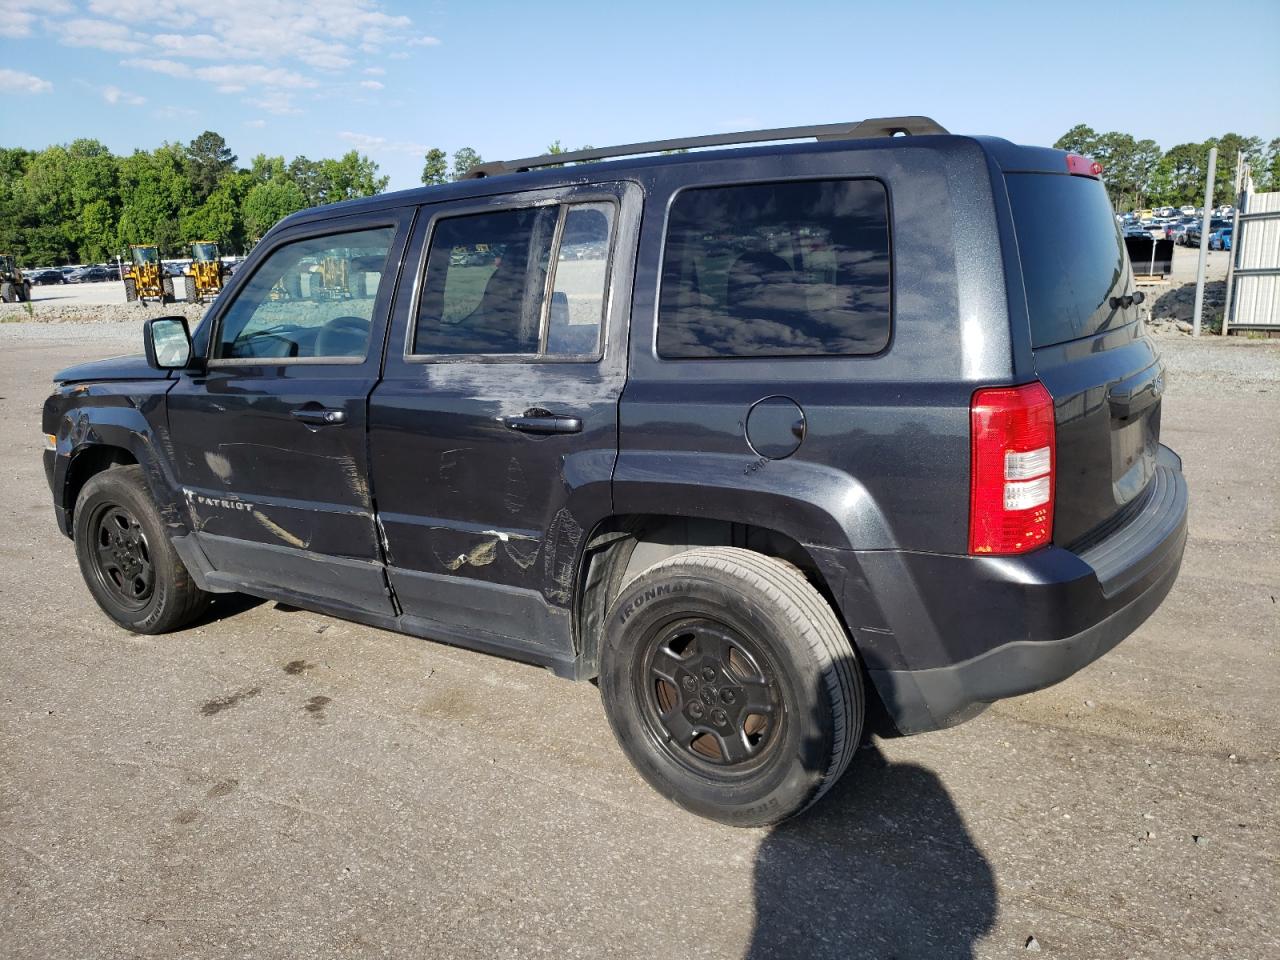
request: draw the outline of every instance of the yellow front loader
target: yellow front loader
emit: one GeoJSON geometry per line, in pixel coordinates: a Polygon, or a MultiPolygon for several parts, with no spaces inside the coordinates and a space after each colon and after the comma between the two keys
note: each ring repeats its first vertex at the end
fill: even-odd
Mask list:
{"type": "Polygon", "coordinates": [[[131,250],[132,263],[123,275],[127,302],[132,302],[152,300],[164,304],[172,303],[174,299],[173,281],[165,273],[158,247],[153,245],[132,245],[131,250]]]}
{"type": "Polygon", "coordinates": [[[213,242],[194,242],[192,246],[192,261],[189,274],[185,278],[185,297],[188,302],[203,302],[207,299],[213,299],[222,289],[226,276],[217,244],[213,242]]]}

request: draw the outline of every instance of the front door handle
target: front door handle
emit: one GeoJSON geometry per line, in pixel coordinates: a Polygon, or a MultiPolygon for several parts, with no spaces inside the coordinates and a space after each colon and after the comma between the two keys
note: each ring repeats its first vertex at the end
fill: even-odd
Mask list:
{"type": "Polygon", "coordinates": [[[534,434],[570,434],[582,432],[583,427],[582,419],[575,417],[560,416],[541,411],[526,411],[525,415],[502,418],[504,425],[519,432],[534,434]]]}
{"type": "Polygon", "coordinates": [[[333,425],[345,423],[346,418],[345,410],[324,408],[316,406],[304,406],[291,411],[294,418],[310,425],[333,425]]]}

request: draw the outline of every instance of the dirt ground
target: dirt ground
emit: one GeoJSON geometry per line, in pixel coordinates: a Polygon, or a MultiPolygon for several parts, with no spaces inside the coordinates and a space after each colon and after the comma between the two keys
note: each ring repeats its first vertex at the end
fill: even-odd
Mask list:
{"type": "Polygon", "coordinates": [[[1192,492],[1191,533],[1181,577],[1162,608],[1118,649],[1059,686],[998,705],[955,730],[868,744],[834,792],[807,814],[775,830],[733,830],[686,815],[645,786],[611,740],[594,686],[569,683],[533,668],[248,599],[224,598],[206,621],[177,635],[144,639],[121,632],[97,611],[81,581],[70,543],[56,532],[40,458],[39,410],[53,371],[68,363],[136,349],[136,326],[87,341],[69,326],[33,338],[0,324],[0,476],[5,488],[0,568],[0,945],[5,958],[347,957],[1012,958],[1196,958],[1280,956],[1280,660],[1280,343],[1160,341],[1170,367],[1163,439],[1183,456],[1192,492]]]}

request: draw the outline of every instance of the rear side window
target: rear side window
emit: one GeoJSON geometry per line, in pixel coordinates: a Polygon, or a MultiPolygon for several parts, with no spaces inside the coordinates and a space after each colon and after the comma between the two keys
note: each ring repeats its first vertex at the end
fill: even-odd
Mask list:
{"type": "Polygon", "coordinates": [[[1019,173],[1005,175],[1012,207],[1030,319],[1033,346],[1042,347],[1077,339],[1099,332],[1106,326],[1126,322],[1109,304],[1111,296],[1123,294],[1126,281],[1124,243],[1103,183],[1093,179],[1063,174],[1019,173]]]}
{"type": "Polygon", "coordinates": [[[440,219],[434,227],[411,351],[416,355],[469,355],[588,358],[599,354],[615,206],[609,202],[549,205],[440,219]]]}
{"type": "Polygon", "coordinates": [[[887,345],[890,334],[890,248],[886,189],[878,181],[862,179],[786,182],[683,190],[672,204],[664,253],[657,342],[659,355],[666,358],[842,356],[877,353],[887,345]]]}

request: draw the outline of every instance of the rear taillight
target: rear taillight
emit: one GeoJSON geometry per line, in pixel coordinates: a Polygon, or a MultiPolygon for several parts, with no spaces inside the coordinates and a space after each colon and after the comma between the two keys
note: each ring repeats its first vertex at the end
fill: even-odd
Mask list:
{"type": "Polygon", "coordinates": [[[972,554],[1018,554],[1040,547],[1050,541],[1053,524],[1055,452],[1055,424],[1052,398],[1042,383],[1034,382],[1022,386],[979,389],[972,397],[970,410],[971,432],[971,505],[969,547],[972,554]]]}

